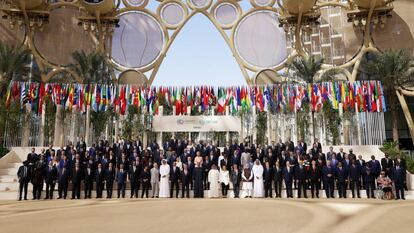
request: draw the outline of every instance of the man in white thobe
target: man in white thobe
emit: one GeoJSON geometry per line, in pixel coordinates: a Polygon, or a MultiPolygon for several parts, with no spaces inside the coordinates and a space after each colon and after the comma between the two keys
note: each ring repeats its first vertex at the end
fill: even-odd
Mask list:
{"type": "Polygon", "coordinates": [[[258,159],[256,159],[254,166],[253,164],[252,172],[254,176],[254,185],[253,196],[256,198],[261,198],[264,196],[264,192],[263,173],[263,167],[258,159]]]}
{"type": "Polygon", "coordinates": [[[208,181],[210,184],[210,189],[208,193],[209,198],[218,198],[219,196],[219,172],[217,169],[216,165],[212,165],[212,167],[208,174],[208,181]]]}
{"type": "Polygon", "coordinates": [[[165,159],[162,160],[162,164],[160,167],[160,174],[161,178],[160,179],[160,184],[159,197],[162,198],[168,198],[170,197],[169,178],[170,171],[170,167],[165,159]]]}

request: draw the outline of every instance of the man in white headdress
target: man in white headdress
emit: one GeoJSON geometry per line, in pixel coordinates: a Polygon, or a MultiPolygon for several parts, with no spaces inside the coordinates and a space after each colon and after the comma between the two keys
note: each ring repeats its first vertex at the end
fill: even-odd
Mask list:
{"type": "Polygon", "coordinates": [[[263,167],[258,159],[256,159],[254,166],[253,164],[252,172],[254,176],[254,186],[253,195],[256,199],[257,197],[261,198],[264,196],[264,192],[263,173],[263,167]]]}
{"type": "Polygon", "coordinates": [[[160,171],[159,169],[160,174],[160,178],[159,197],[162,198],[168,198],[170,197],[169,178],[170,171],[170,167],[165,159],[162,160],[162,164],[160,167],[160,171]]]}
{"type": "Polygon", "coordinates": [[[218,198],[219,196],[219,172],[217,169],[216,165],[213,164],[208,174],[208,180],[210,185],[210,189],[208,192],[209,199],[210,198],[218,198]]]}
{"type": "Polygon", "coordinates": [[[253,183],[252,185],[253,174],[249,167],[249,166],[248,162],[244,167],[242,174],[242,180],[243,182],[242,189],[246,194],[245,198],[246,197],[252,197],[252,195],[253,183]]]}

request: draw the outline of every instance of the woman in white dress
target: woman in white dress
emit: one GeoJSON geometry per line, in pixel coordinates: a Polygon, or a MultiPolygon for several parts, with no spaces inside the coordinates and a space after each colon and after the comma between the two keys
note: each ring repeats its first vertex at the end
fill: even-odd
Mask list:
{"type": "Polygon", "coordinates": [[[229,182],[230,178],[229,176],[229,172],[226,167],[226,165],[223,165],[221,170],[220,171],[219,176],[219,180],[221,184],[222,196],[222,197],[226,198],[227,196],[228,191],[229,187],[229,182]]]}
{"type": "Polygon", "coordinates": [[[220,185],[219,178],[219,172],[217,169],[216,165],[212,165],[211,169],[208,174],[208,181],[210,184],[210,189],[208,193],[209,198],[218,198],[219,196],[219,183],[220,185]]]}
{"type": "Polygon", "coordinates": [[[169,182],[170,167],[165,159],[162,160],[162,164],[160,167],[160,171],[159,169],[160,175],[160,179],[159,196],[161,198],[168,198],[170,197],[169,182]]]}
{"type": "Polygon", "coordinates": [[[264,192],[263,173],[263,167],[258,159],[256,159],[254,166],[253,164],[252,172],[254,176],[253,193],[253,197],[257,198],[261,198],[264,197],[264,192]]]}

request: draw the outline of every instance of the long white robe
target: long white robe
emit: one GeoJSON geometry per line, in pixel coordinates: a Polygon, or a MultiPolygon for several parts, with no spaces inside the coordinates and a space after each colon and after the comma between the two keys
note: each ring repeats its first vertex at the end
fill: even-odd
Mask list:
{"type": "Polygon", "coordinates": [[[167,163],[166,165],[161,165],[160,168],[160,178],[159,197],[161,198],[169,198],[170,196],[169,183],[169,179],[170,167],[167,163]]]}
{"type": "Polygon", "coordinates": [[[257,165],[255,164],[252,169],[253,174],[254,176],[253,193],[253,197],[264,197],[264,192],[263,173],[263,166],[261,165],[257,165]]]}
{"type": "Polygon", "coordinates": [[[210,189],[208,193],[208,197],[211,198],[215,198],[219,197],[219,171],[215,169],[211,169],[208,174],[208,181],[210,184],[210,189]]]}

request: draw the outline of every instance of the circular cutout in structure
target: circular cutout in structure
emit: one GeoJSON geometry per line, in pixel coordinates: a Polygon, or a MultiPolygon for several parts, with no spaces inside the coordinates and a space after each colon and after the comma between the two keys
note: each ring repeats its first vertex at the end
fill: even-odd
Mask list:
{"type": "Polygon", "coordinates": [[[182,24],[184,20],[187,13],[186,10],[180,3],[176,2],[169,2],[162,6],[161,6],[159,14],[164,23],[170,28],[175,28],[182,24]]]}
{"type": "Polygon", "coordinates": [[[263,7],[266,6],[270,6],[274,5],[275,1],[276,0],[251,0],[251,3],[255,6],[263,7]]]}
{"type": "Polygon", "coordinates": [[[126,3],[131,6],[134,7],[138,7],[143,5],[146,1],[147,0],[126,0],[126,3]]]}
{"type": "Polygon", "coordinates": [[[215,18],[222,27],[227,28],[228,28],[234,25],[241,13],[240,8],[239,8],[235,5],[233,3],[227,2],[222,2],[217,5],[214,9],[214,16],[215,18]]]}
{"type": "Polygon", "coordinates": [[[112,41],[112,56],[113,62],[122,67],[128,69],[143,69],[152,65],[160,56],[164,43],[164,39],[165,33],[159,22],[153,16],[148,13],[140,11],[132,11],[121,14],[119,17],[120,18],[119,27],[115,29],[112,41]]]}
{"type": "Polygon", "coordinates": [[[321,10],[320,25],[311,27],[302,31],[302,44],[306,52],[310,55],[320,56],[324,58],[324,63],[334,65],[340,65],[344,64],[353,58],[357,54],[361,47],[363,42],[362,33],[359,29],[355,29],[352,23],[347,22],[347,15],[346,10],[339,7],[323,7],[321,10]]]}
{"type": "Polygon", "coordinates": [[[94,50],[95,45],[92,39],[83,29],[77,25],[78,21],[77,19],[80,15],[79,10],[70,8],[58,8],[50,11],[49,23],[43,25],[43,31],[36,30],[33,38],[33,42],[37,51],[45,60],[54,65],[58,65],[65,66],[73,62],[72,57],[73,52],[82,50],[88,53],[94,50]]]}
{"type": "Polygon", "coordinates": [[[254,70],[270,68],[275,68],[286,60],[287,56],[286,39],[285,33],[281,27],[279,27],[278,13],[268,10],[260,10],[249,14],[242,19],[236,27],[236,29],[233,35],[236,51],[240,58],[254,70]]]}
{"type": "Polygon", "coordinates": [[[146,85],[148,81],[145,75],[140,72],[138,72],[134,70],[127,70],[125,71],[119,75],[119,84],[139,85],[146,85]]]}
{"type": "Polygon", "coordinates": [[[281,83],[283,81],[281,77],[274,71],[269,69],[267,69],[260,71],[256,76],[255,81],[255,85],[272,85],[277,83],[281,83]]]}
{"type": "Polygon", "coordinates": [[[206,9],[211,5],[212,1],[213,0],[186,0],[188,1],[191,8],[196,9],[206,9]]]}

